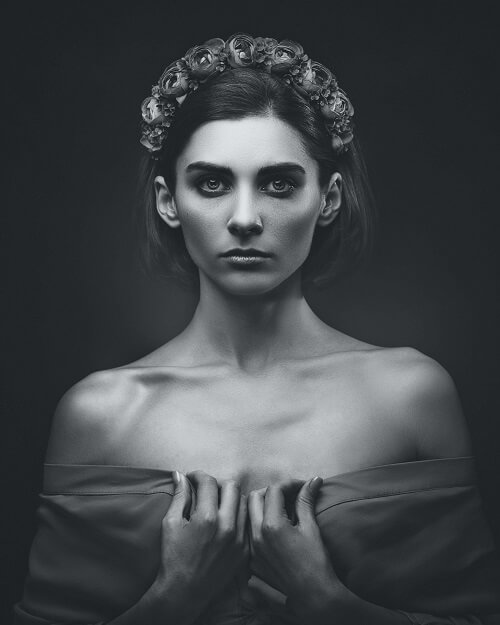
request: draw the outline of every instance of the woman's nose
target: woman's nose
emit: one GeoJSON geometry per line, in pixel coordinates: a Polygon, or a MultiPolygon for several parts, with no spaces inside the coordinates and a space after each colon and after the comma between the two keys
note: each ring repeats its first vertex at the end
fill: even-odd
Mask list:
{"type": "Polygon", "coordinates": [[[256,208],[256,202],[249,192],[240,192],[235,199],[232,213],[227,223],[227,227],[232,234],[243,235],[251,233],[257,234],[263,231],[263,227],[262,220],[256,208]]]}

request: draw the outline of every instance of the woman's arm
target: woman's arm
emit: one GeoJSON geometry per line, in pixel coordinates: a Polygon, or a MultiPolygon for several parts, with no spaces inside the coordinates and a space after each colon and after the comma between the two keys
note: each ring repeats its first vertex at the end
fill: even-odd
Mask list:
{"type": "Polygon", "coordinates": [[[183,596],[185,589],[177,587],[173,584],[169,588],[167,584],[161,585],[156,581],[138,602],[124,613],[110,621],[101,622],[95,625],[136,625],[141,622],[150,625],[192,625],[201,611],[196,604],[196,598],[183,596]]]}
{"type": "MultiPolygon", "coordinates": [[[[212,477],[199,470],[188,475],[174,474],[176,485],[172,500],[161,523],[159,567],[152,585],[135,605],[105,625],[134,625],[138,623],[188,625],[196,620],[214,597],[247,565],[248,549],[246,534],[246,497],[241,496],[238,484],[229,480],[219,483],[212,477]]],[[[126,396],[127,389],[114,384],[107,373],[93,375],[72,388],[59,403],[53,423],[46,461],[55,464],[106,464],[119,426],[120,404],[126,396]]],[[[18,625],[29,621],[30,606],[21,602],[16,616],[18,625]],[[23,609],[27,613],[23,620],[23,609]]],[[[47,584],[47,579],[38,579],[39,569],[34,569],[30,578],[30,588],[36,592],[37,584],[47,584]]],[[[54,595],[64,598],[71,589],[54,588],[54,595]]],[[[90,565],[99,571],[98,552],[90,565]]],[[[52,544],[55,551],[66,548],[63,540],[62,544],[52,544]]],[[[67,552],[65,564],[71,566],[71,553],[67,552]]],[[[56,543],[59,535],[52,533],[50,540],[56,543]]],[[[32,621],[40,622],[33,613],[32,621]]],[[[85,465],[80,469],[85,475],[85,465]]]]}
{"type": "MultiPolygon", "coordinates": [[[[440,624],[469,625],[489,622],[474,614],[458,617],[429,615],[387,609],[362,599],[350,591],[339,581],[325,552],[314,514],[314,500],[321,484],[320,479],[316,486],[311,480],[303,486],[297,497],[297,515],[303,519],[295,527],[291,524],[284,508],[284,492],[292,486],[287,484],[252,493],[249,502],[249,512],[251,517],[253,572],[267,583],[283,592],[288,598],[287,604],[300,623],[314,622],[319,624],[337,622],[343,625],[365,623],[372,625],[423,625],[440,624]]],[[[393,370],[385,369],[386,382],[379,380],[380,395],[377,400],[400,421],[403,416],[414,443],[418,459],[455,457],[470,455],[471,449],[469,434],[453,380],[441,365],[416,350],[405,350],[404,357],[393,370]]]]}
{"type": "MultiPolygon", "coordinates": [[[[478,615],[440,616],[389,609],[364,600],[344,586],[336,574],[325,549],[315,517],[314,502],[322,481],[319,477],[303,484],[297,496],[296,507],[297,523],[293,525],[285,508],[285,494],[298,487],[295,480],[252,492],[249,497],[249,507],[251,538],[251,567],[253,574],[287,597],[286,606],[298,625],[313,623],[317,625],[357,625],[366,623],[372,625],[470,625],[497,625],[499,617],[494,615],[483,617],[478,615]]],[[[261,592],[262,600],[266,602],[265,593],[261,592]]]]}
{"type": "Polygon", "coordinates": [[[323,544],[315,518],[314,503],[322,482],[322,478],[314,478],[302,484],[296,500],[297,523],[292,525],[285,508],[285,494],[298,488],[299,483],[294,480],[275,485],[250,493],[248,507],[250,519],[251,541],[251,571],[287,597],[286,605],[299,624],[329,625],[336,623],[344,625],[367,623],[371,625],[407,625],[407,618],[402,614],[365,602],[349,591],[340,581],[335,573],[323,544]]]}
{"type": "Polygon", "coordinates": [[[469,431],[455,384],[447,370],[435,360],[412,348],[403,348],[380,369],[374,377],[372,403],[380,413],[390,417],[395,431],[405,431],[418,460],[467,456],[473,454],[469,431]]]}
{"type": "MultiPolygon", "coordinates": [[[[248,564],[248,547],[245,533],[246,517],[246,500],[235,483],[228,481],[218,485],[214,478],[200,471],[189,473],[189,478],[182,474],[174,474],[175,488],[172,500],[161,522],[159,567],[152,584],[139,600],[126,611],[110,620],[101,620],[93,625],[135,625],[143,623],[150,625],[190,625],[196,621],[211,601],[248,564]]],[[[47,605],[42,611],[44,616],[38,614],[38,604],[32,605],[29,598],[14,607],[14,625],[48,625],[56,620],[62,625],[65,621],[58,618],[45,616],[52,611],[47,605]]],[[[78,589],[63,580],[63,589],[58,581],[51,590],[54,612],[71,605],[71,592],[78,589]]],[[[38,566],[31,573],[29,584],[31,595],[47,592],[47,576],[43,573],[40,578],[38,566]]],[[[96,551],[94,558],[95,575],[99,574],[99,555],[96,551]]],[[[51,546],[57,550],[65,548],[64,540],[51,546]]],[[[73,619],[78,619],[80,608],[75,607],[73,619]]],[[[72,566],[71,555],[67,556],[65,566],[72,566]]],[[[85,604],[86,598],[80,596],[78,605],[85,604]]],[[[127,605],[127,597],[123,597],[122,605],[127,605]]],[[[89,595],[88,599],[91,606],[93,597],[89,595]]],[[[82,622],[89,621],[79,616],[82,622]]],[[[106,584],[104,576],[101,583],[106,584]]]]}

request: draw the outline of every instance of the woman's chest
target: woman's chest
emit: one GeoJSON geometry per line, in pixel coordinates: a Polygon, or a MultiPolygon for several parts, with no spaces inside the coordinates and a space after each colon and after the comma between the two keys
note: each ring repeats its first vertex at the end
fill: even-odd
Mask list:
{"type": "Polygon", "coordinates": [[[199,468],[219,479],[236,478],[247,491],[290,477],[305,479],[317,475],[325,477],[367,466],[410,460],[401,431],[391,425],[391,419],[375,405],[369,391],[352,376],[340,376],[327,382],[320,376],[303,375],[298,376],[282,371],[273,375],[252,377],[231,376],[193,383],[189,379],[177,384],[156,385],[139,393],[138,406],[131,406],[127,419],[123,420],[114,453],[120,454],[117,463],[179,470],[185,473],[199,468]]]}

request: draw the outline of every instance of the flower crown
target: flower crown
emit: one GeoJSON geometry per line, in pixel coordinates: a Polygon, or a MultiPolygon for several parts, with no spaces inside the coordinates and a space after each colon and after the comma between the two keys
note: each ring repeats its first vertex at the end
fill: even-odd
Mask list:
{"type": "Polygon", "coordinates": [[[153,158],[158,159],[176,112],[188,95],[196,90],[203,83],[229,68],[245,67],[266,72],[277,76],[317,107],[325,120],[326,127],[332,139],[332,147],[337,154],[344,152],[353,138],[353,127],[352,120],[354,109],[346,94],[339,87],[336,79],[330,70],[320,63],[309,58],[299,43],[290,40],[278,41],[271,38],[256,37],[243,33],[237,33],[225,40],[216,37],[189,49],[184,56],[170,64],[164,71],[157,84],[152,87],[152,95],[142,102],[141,144],[147,148],[153,158]]]}

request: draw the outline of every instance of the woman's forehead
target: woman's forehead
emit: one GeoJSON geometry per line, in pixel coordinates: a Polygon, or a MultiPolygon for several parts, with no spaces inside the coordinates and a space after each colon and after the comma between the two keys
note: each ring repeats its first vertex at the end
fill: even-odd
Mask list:
{"type": "Polygon", "coordinates": [[[296,162],[306,170],[315,171],[316,163],[306,152],[299,133],[287,123],[274,117],[247,117],[239,120],[222,120],[207,122],[194,132],[178,160],[178,169],[183,172],[192,162],[203,161],[233,169],[258,170],[264,165],[281,162],[296,162]]]}

